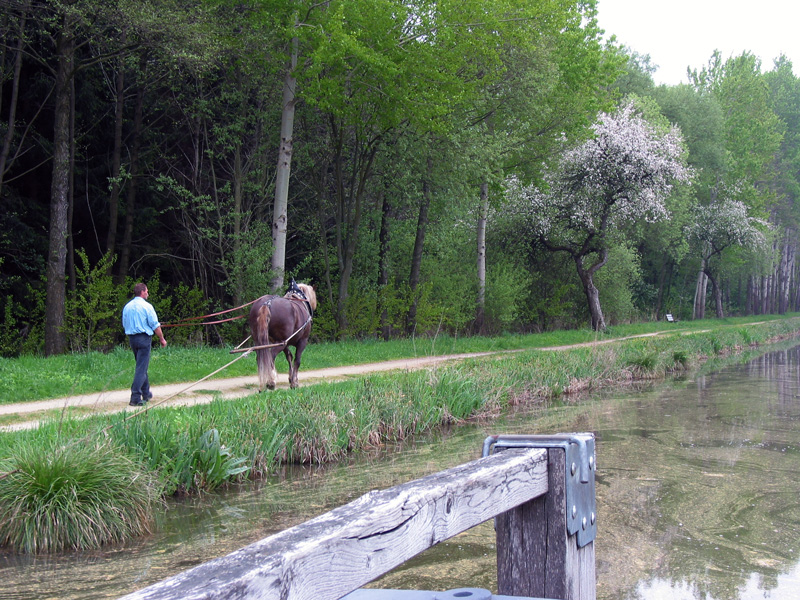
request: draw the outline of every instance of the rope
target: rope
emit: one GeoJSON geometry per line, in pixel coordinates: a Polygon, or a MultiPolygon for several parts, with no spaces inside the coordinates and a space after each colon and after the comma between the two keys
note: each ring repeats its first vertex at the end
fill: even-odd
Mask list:
{"type": "Polygon", "coordinates": [[[241,309],[251,305],[257,301],[258,299],[252,301],[237,307],[196,317],[191,317],[180,319],[175,323],[171,324],[162,324],[162,327],[170,327],[194,325],[207,325],[221,323],[242,318],[246,315],[242,315],[228,319],[204,323],[195,324],[193,323],[183,323],[186,321],[190,321],[201,320],[210,317],[214,317],[241,309]]]}
{"type": "Polygon", "coordinates": [[[226,319],[214,321],[197,323],[185,323],[163,324],[160,326],[163,328],[174,327],[187,326],[206,325],[210,325],[222,323],[236,320],[241,319],[246,317],[248,315],[238,315],[240,316],[233,317],[226,319]]]}
{"type": "MultiPolygon", "coordinates": [[[[246,349],[245,353],[216,370],[164,399],[154,403],[150,406],[146,405],[143,409],[136,411],[122,419],[120,423],[126,422],[146,412],[150,409],[165,403],[218,373],[227,368],[236,362],[248,356],[252,349],[246,349]]],[[[77,439],[66,445],[66,449],[90,439],[90,433],[82,438],[77,439]]],[[[0,473],[0,481],[22,470],[18,468],[8,472],[0,473]]],[[[114,423],[100,430],[99,433],[103,435],[107,438],[109,430],[118,424],[114,423]]],[[[245,343],[251,337],[247,337],[239,346],[245,343]]]]}

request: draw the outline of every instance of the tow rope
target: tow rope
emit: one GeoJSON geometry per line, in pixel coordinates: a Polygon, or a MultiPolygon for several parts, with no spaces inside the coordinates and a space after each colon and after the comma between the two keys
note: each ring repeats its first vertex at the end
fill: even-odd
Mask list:
{"type": "Polygon", "coordinates": [[[225,310],[196,317],[191,317],[180,319],[174,323],[161,324],[161,328],[201,325],[210,325],[222,323],[240,319],[245,317],[247,315],[241,315],[225,319],[199,323],[192,323],[188,321],[202,320],[208,318],[217,316],[239,310],[255,303],[257,299],[235,308],[225,310]]]}

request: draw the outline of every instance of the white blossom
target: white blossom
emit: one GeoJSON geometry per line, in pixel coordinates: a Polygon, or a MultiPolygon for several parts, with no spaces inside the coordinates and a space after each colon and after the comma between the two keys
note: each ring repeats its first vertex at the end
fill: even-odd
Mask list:
{"type": "Polygon", "coordinates": [[[602,234],[642,219],[652,223],[669,217],[665,202],[675,182],[690,182],[692,173],[683,160],[684,151],[680,131],[674,127],[665,133],[659,132],[635,111],[633,103],[629,102],[613,113],[601,113],[593,128],[595,137],[565,152],[556,168],[547,172],[543,189],[523,186],[516,180],[507,181],[510,196],[526,202],[534,233],[555,242],[576,244],[587,235],[602,234]]]}
{"type": "Polygon", "coordinates": [[[696,207],[693,222],[687,229],[687,235],[704,249],[705,258],[718,253],[731,246],[738,246],[754,249],[764,245],[765,237],[760,228],[768,227],[766,222],[749,216],[747,207],[743,202],[735,200],[721,200],[707,206],[696,207]]]}

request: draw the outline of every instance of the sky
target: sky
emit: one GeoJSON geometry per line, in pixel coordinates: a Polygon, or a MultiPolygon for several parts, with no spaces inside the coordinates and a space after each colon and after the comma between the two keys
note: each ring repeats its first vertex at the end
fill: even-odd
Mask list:
{"type": "Polygon", "coordinates": [[[652,75],[656,84],[674,85],[688,82],[686,75],[687,66],[698,70],[706,66],[714,50],[720,50],[723,60],[747,51],[760,57],[762,62],[762,72],[771,70],[776,57],[783,53],[792,61],[794,73],[800,75],[800,0],[598,0],[598,19],[600,27],[606,31],[606,38],[616,34],[617,42],[643,55],[650,54],[652,64],[660,68],[652,75]]]}

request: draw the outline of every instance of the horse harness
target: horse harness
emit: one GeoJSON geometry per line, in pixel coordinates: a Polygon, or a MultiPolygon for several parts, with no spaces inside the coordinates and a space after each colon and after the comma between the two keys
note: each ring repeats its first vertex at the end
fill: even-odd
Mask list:
{"type": "Polygon", "coordinates": [[[279,298],[283,298],[291,301],[304,303],[308,314],[307,320],[293,333],[279,345],[287,345],[289,341],[309,325],[313,319],[313,310],[308,299],[299,287],[292,280],[292,285],[285,296],[281,296],[271,295],[265,304],[268,309],[271,309],[271,304],[274,299],[279,298]]]}

